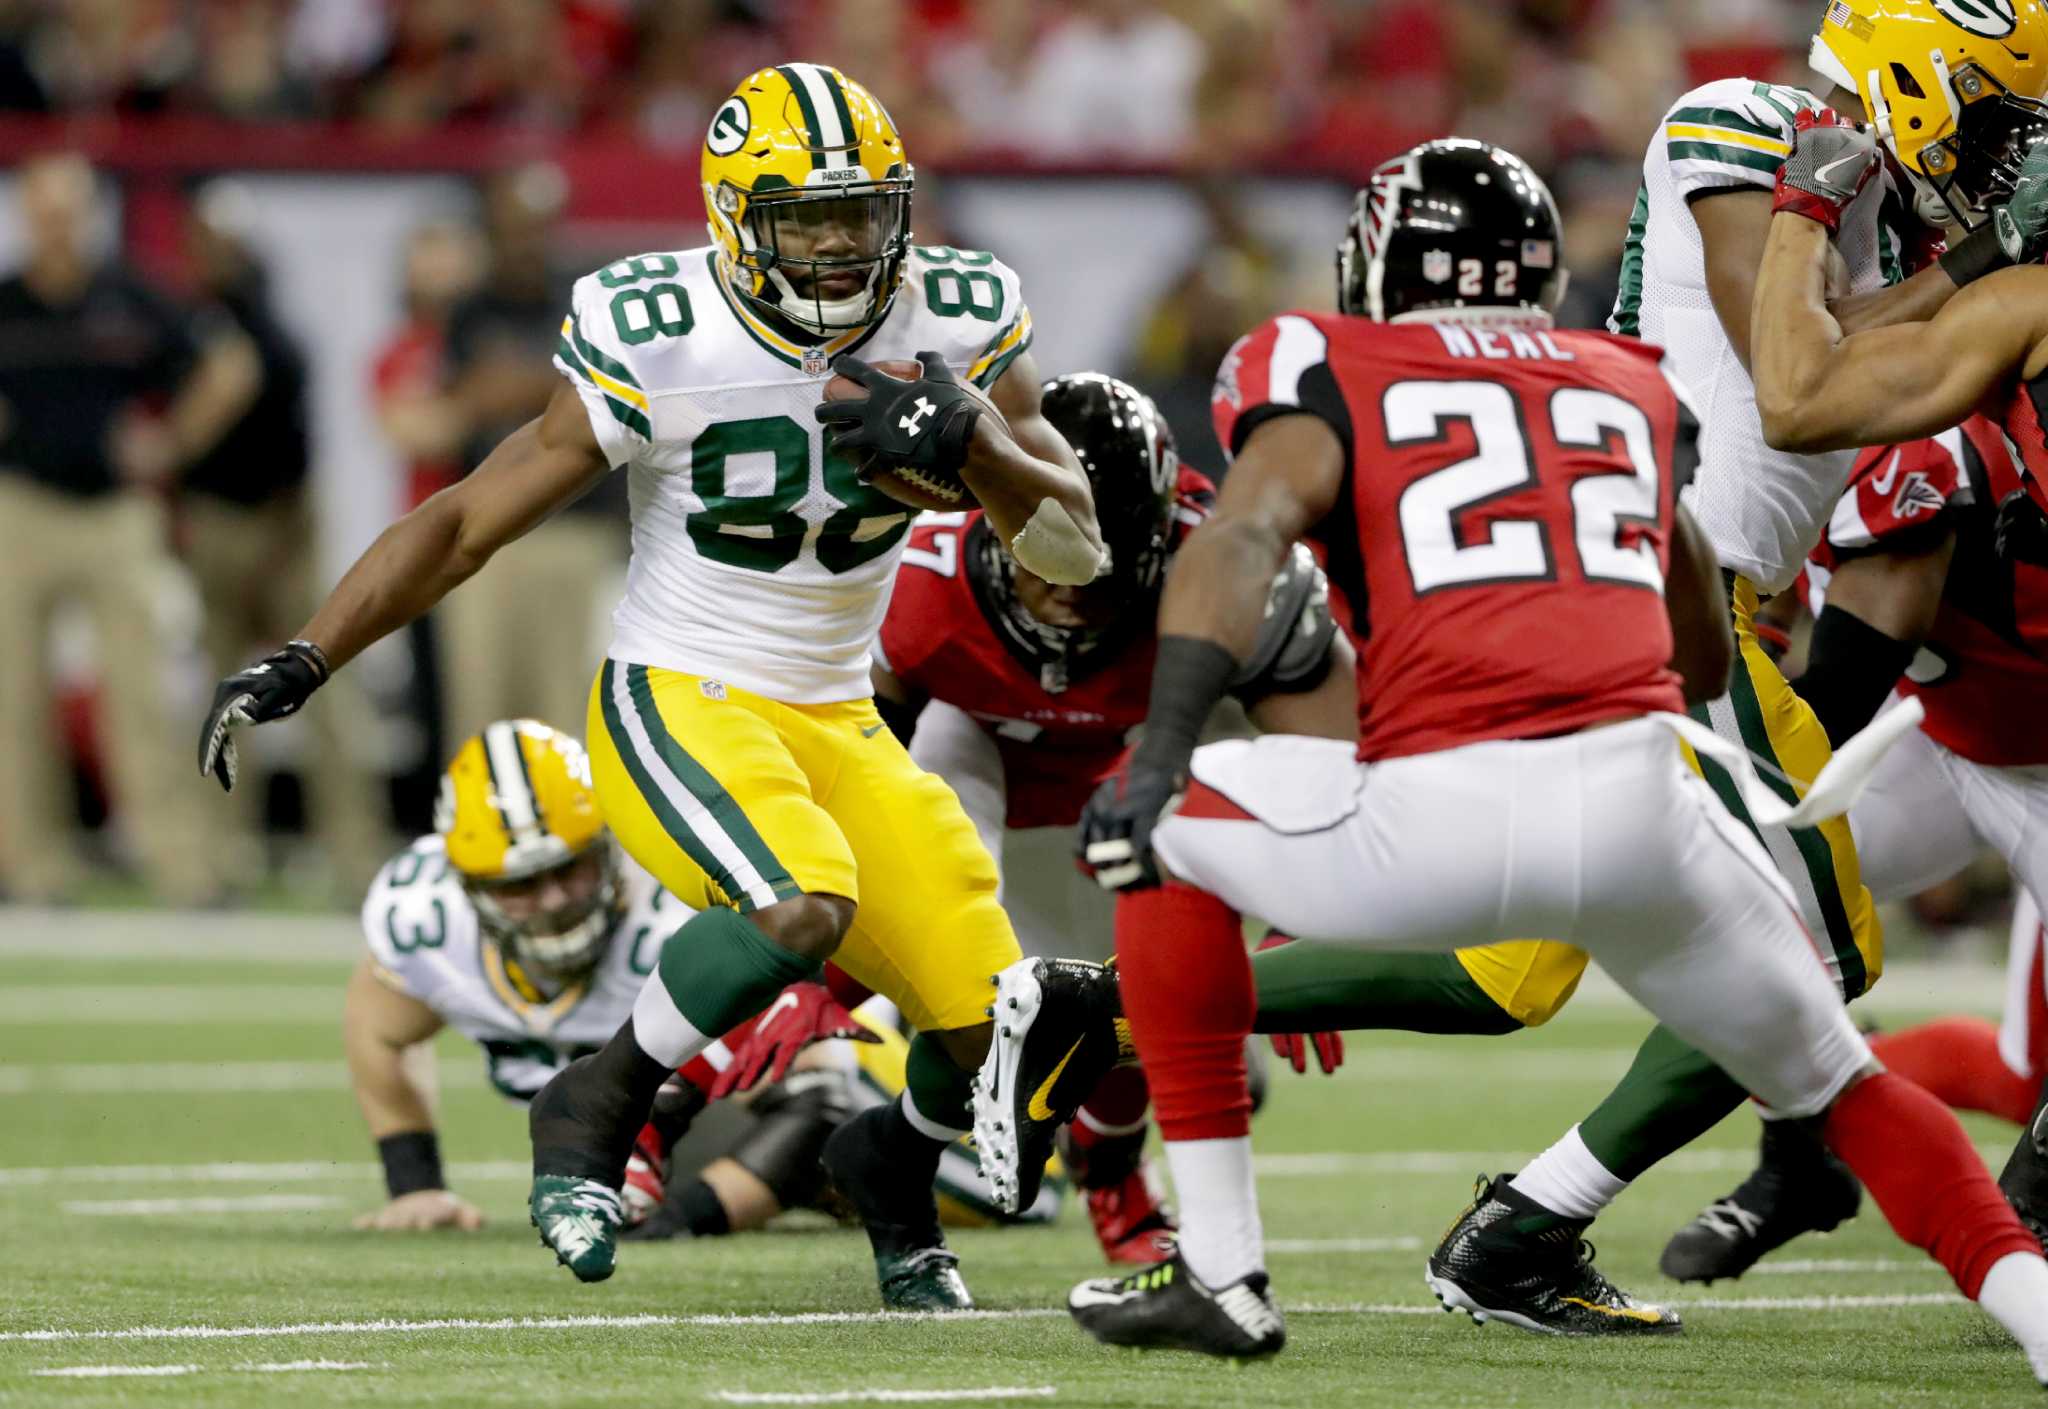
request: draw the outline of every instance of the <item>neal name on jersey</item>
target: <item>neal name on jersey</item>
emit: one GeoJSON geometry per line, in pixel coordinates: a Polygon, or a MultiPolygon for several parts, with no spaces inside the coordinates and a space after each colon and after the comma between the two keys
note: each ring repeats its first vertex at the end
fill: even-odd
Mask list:
{"type": "Polygon", "coordinates": [[[623,1024],[666,939],[693,913],[629,859],[621,858],[621,881],[627,903],[598,967],[587,978],[551,998],[539,992],[483,933],[475,910],[447,859],[441,837],[425,835],[387,863],[373,882],[362,909],[363,929],[377,977],[396,991],[419,1001],[484,1050],[489,1081],[507,1097],[529,1100],[563,1065],[603,1045],[623,1024]]]}
{"type": "Polygon", "coordinates": [[[1016,275],[988,253],[913,247],[898,293],[882,321],[814,348],[792,343],[740,304],[716,271],[717,251],[707,248],[624,259],[578,281],[553,362],[577,389],[606,458],[631,476],[632,552],[625,595],[614,615],[612,660],[710,677],[789,704],[831,703],[870,695],[869,656],[914,510],[860,482],[851,461],[828,451],[815,417],[832,356],[849,351],[872,363],[937,351],[956,374],[986,390],[1031,343],[1031,322],[1016,275]]]}

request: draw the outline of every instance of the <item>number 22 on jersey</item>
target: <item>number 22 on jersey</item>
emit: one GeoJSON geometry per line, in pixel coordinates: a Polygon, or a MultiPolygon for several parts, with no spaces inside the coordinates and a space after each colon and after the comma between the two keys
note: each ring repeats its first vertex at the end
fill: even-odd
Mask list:
{"type": "MultiPolygon", "coordinates": [[[[1560,547],[1550,521],[1540,514],[1484,516],[1488,505],[1542,483],[1539,463],[1554,463],[1533,447],[1524,407],[1505,384],[1487,380],[1405,380],[1385,387],[1381,407],[1387,447],[1402,452],[1440,444],[1455,458],[1410,480],[1397,499],[1400,534],[1415,596],[1462,586],[1557,579],[1560,547]],[[1457,456],[1456,447],[1468,439],[1471,451],[1457,456]]],[[[1570,550],[1584,579],[1663,592],[1663,573],[1656,548],[1661,480],[1650,419],[1642,409],[1612,392],[1584,386],[1554,388],[1546,399],[1547,434],[1565,456],[1602,465],[1574,479],[1569,490],[1570,550]]]]}

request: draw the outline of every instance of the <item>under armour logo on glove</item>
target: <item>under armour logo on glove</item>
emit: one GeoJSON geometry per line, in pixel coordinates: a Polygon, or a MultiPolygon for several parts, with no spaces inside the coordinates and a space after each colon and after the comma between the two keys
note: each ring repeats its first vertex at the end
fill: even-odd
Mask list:
{"type": "Polygon", "coordinates": [[[934,473],[957,474],[967,457],[968,449],[984,406],[959,383],[938,352],[926,351],[916,355],[924,374],[916,381],[900,380],[849,354],[841,354],[832,361],[832,371],[868,391],[865,397],[821,401],[813,414],[827,429],[829,448],[847,455],[867,471],[905,466],[934,473]]]}
{"type": "Polygon", "coordinates": [[[1134,755],[1124,771],[1102,782],[1090,798],[1080,820],[1076,851],[1077,865],[1107,891],[1135,890],[1158,885],[1161,878],[1151,844],[1154,828],[1177,807],[1189,782],[1185,774],[1167,771],[1134,755]]]}

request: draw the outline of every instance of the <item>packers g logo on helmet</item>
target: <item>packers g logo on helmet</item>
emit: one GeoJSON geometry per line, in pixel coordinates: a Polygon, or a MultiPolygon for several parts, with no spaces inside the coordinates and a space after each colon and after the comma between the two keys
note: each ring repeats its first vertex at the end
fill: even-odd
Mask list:
{"type": "Polygon", "coordinates": [[[893,121],[872,94],[831,66],[790,62],[749,75],[718,110],[707,133],[701,176],[711,238],[718,248],[718,272],[742,307],[799,332],[829,340],[869,327],[884,316],[900,285],[910,237],[909,218],[914,176],[893,121]]]}
{"type": "Polygon", "coordinates": [[[461,879],[487,936],[511,953],[531,973],[567,980],[588,972],[602,956],[622,900],[617,853],[596,803],[587,755],[579,741],[531,718],[495,722],[459,747],[442,778],[434,819],[450,864],[461,879]]]}
{"type": "Polygon", "coordinates": [[[1957,221],[1971,228],[2012,188],[2027,146],[2048,132],[2048,9],[2040,0],[1830,0],[1810,50],[1811,67],[1833,83],[1858,93],[1881,139],[1906,169],[1915,186],[1917,212],[1930,223],[1957,221]]]}

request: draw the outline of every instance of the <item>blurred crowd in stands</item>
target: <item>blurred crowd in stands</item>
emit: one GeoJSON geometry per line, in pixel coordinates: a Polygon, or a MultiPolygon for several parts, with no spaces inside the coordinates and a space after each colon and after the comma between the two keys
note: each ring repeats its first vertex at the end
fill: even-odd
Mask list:
{"type": "Polygon", "coordinates": [[[555,133],[612,134],[688,153],[735,75],[793,56],[827,59],[859,77],[883,99],[926,161],[1011,158],[1098,163],[1226,165],[1270,157],[1346,170],[1453,126],[1479,137],[1510,137],[1538,165],[1635,151],[1668,97],[1702,75],[1781,68],[1814,26],[1817,0],[0,0],[0,109],[41,112],[184,113],[253,122],[344,119],[404,130],[478,121],[555,133]]]}

